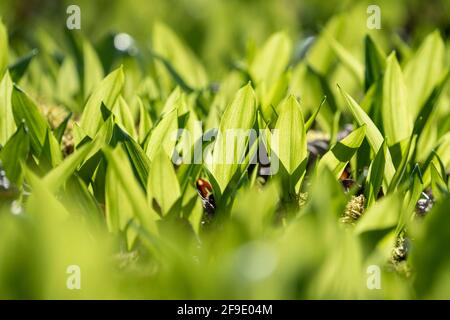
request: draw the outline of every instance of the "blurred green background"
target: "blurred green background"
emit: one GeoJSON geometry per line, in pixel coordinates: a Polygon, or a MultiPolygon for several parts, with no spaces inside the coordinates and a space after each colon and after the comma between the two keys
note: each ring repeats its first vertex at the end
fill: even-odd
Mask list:
{"type": "MultiPolygon", "coordinates": [[[[285,30],[297,43],[308,37],[317,34],[332,16],[342,12],[348,12],[358,7],[364,15],[368,5],[374,4],[381,7],[382,33],[389,36],[399,35],[408,43],[413,46],[428,33],[439,27],[444,39],[450,34],[450,2],[445,0],[436,0],[431,3],[424,0],[374,1],[332,0],[328,1],[306,0],[299,1],[291,0],[122,0],[74,0],[18,0],[16,1],[1,1],[0,12],[8,28],[13,44],[25,40],[32,43],[37,30],[44,29],[57,39],[60,38],[65,28],[67,5],[76,4],[81,8],[82,32],[98,45],[110,32],[126,32],[136,39],[140,46],[149,46],[152,26],[157,21],[164,22],[180,37],[186,42],[201,59],[213,79],[219,79],[232,59],[243,56],[250,41],[254,41],[259,47],[274,31],[285,30]]],[[[350,28],[342,33],[364,32],[363,28],[350,28]]]]}

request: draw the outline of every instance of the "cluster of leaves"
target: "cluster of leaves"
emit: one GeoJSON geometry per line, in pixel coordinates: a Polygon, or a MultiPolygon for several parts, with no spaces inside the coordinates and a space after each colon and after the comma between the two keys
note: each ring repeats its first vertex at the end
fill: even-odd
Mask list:
{"type": "Polygon", "coordinates": [[[402,42],[399,53],[386,54],[369,34],[359,40],[363,58],[342,43],[340,32],[350,18],[344,14],[333,18],[311,45],[305,45],[300,55],[293,50],[292,40],[283,32],[275,33],[259,48],[249,48],[246,58],[238,63],[219,84],[214,84],[193,52],[164,24],[154,25],[149,56],[136,53],[137,48],[100,54],[81,34],[67,32],[67,49],[44,34],[39,35],[40,49],[19,58],[9,49],[6,28],[0,24],[0,160],[0,292],[3,297],[32,298],[412,298],[449,297],[450,257],[446,248],[449,198],[450,134],[449,50],[438,31],[429,34],[415,51],[402,42]],[[258,137],[235,148],[239,162],[227,163],[228,129],[256,130],[258,137]],[[172,153],[199,150],[213,161],[197,163],[172,163],[172,153]],[[82,291],[71,291],[66,288],[67,265],[79,265],[82,272],[82,291]],[[263,162],[252,164],[253,151],[261,147],[269,152],[271,162],[279,161],[279,171],[270,176],[263,162]],[[366,271],[371,264],[381,267],[381,290],[369,290],[366,271]],[[198,178],[211,184],[208,198],[196,189],[198,178]],[[203,132],[216,130],[216,140],[203,143],[203,132]],[[181,135],[174,137],[178,129],[185,129],[181,135]]]}

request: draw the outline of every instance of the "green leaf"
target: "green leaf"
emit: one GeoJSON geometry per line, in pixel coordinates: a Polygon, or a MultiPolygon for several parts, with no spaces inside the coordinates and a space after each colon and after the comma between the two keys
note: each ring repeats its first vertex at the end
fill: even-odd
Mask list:
{"type": "Polygon", "coordinates": [[[161,23],[156,23],[153,30],[153,49],[157,54],[157,56],[163,59],[163,66],[157,64],[157,70],[163,83],[165,83],[166,89],[170,87],[169,82],[170,74],[170,70],[166,69],[168,66],[172,67],[176,74],[179,74],[181,79],[183,79],[190,88],[201,88],[206,87],[208,81],[206,73],[203,67],[189,48],[176,36],[174,32],[165,25],[161,23]],[[169,71],[169,75],[165,72],[169,71]]]}
{"type": "Polygon", "coordinates": [[[365,40],[365,91],[367,92],[371,86],[381,78],[384,72],[386,65],[386,55],[382,52],[369,35],[366,35],[365,40]]]}
{"type": "Polygon", "coordinates": [[[279,32],[272,35],[265,43],[262,49],[257,54],[249,67],[250,74],[257,84],[262,82],[269,86],[275,83],[276,81],[286,68],[288,64],[291,54],[292,45],[288,35],[284,32],[279,32]]]}
{"type": "Polygon", "coordinates": [[[383,81],[382,115],[382,118],[385,134],[388,138],[391,145],[409,137],[412,131],[412,113],[408,106],[406,86],[404,82],[403,75],[394,53],[392,53],[387,60],[386,70],[383,81]]]}
{"type": "Polygon", "coordinates": [[[95,50],[92,46],[88,40],[84,39],[82,44],[83,48],[83,90],[85,98],[89,97],[92,91],[102,80],[104,76],[103,68],[98,56],[95,50]]]}
{"type": "Polygon", "coordinates": [[[431,186],[433,191],[433,195],[435,199],[440,200],[446,196],[450,196],[450,193],[444,179],[436,168],[433,162],[430,166],[431,178],[431,186]]]}
{"type": "Polygon", "coordinates": [[[410,152],[411,137],[409,137],[396,143],[390,146],[389,145],[389,149],[395,168],[396,166],[397,172],[402,161],[405,157],[408,158],[408,152],[410,152]]]}
{"type": "Polygon", "coordinates": [[[133,171],[143,187],[147,185],[148,176],[150,164],[150,160],[142,149],[136,141],[134,140],[126,133],[116,124],[114,124],[111,138],[110,145],[114,147],[117,143],[121,143],[128,155],[132,165],[133,171]]]}
{"type": "Polygon", "coordinates": [[[409,180],[407,184],[408,188],[403,198],[404,208],[400,214],[400,221],[397,227],[397,233],[401,231],[407,223],[411,221],[412,215],[414,214],[414,210],[424,188],[425,187],[423,183],[422,174],[420,168],[418,164],[416,164],[413,169],[409,180]]]}
{"type": "Polygon", "coordinates": [[[401,180],[406,169],[411,150],[414,150],[413,147],[417,148],[417,135],[420,135],[422,133],[425,126],[428,122],[432,114],[436,108],[438,100],[447,82],[450,77],[450,69],[448,69],[447,72],[439,82],[439,83],[432,91],[421,110],[414,124],[413,131],[413,135],[410,137],[406,151],[389,187],[389,191],[393,190],[397,187],[401,180]]]}
{"type": "MultiPolygon", "coordinates": [[[[378,129],[375,125],[370,118],[358,104],[355,100],[342,89],[338,86],[353,116],[359,125],[361,126],[365,124],[366,126],[366,136],[370,146],[374,153],[378,153],[384,141],[383,137],[378,129]]],[[[386,186],[389,186],[393,177],[395,173],[395,168],[392,162],[391,156],[388,149],[385,156],[386,165],[384,171],[384,179],[386,186]]]]}
{"type": "Polygon", "coordinates": [[[316,38],[312,47],[308,52],[306,57],[308,64],[312,66],[316,71],[322,74],[326,74],[329,70],[332,64],[335,59],[335,55],[324,33],[334,36],[337,39],[341,39],[337,36],[342,33],[343,29],[345,26],[345,21],[348,17],[347,18],[343,13],[334,17],[329,21],[327,23],[319,37],[316,38]]]}
{"type": "Polygon", "coordinates": [[[82,113],[82,106],[76,103],[74,98],[80,87],[79,78],[74,60],[70,57],[65,57],[58,71],[55,96],[58,101],[60,101],[67,106],[70,110],[82,113]]]}
{"type": "Polygon", "coordinates": [[[146,137],[150,131],[153,126],[153,123],[149,113],[146,108],[141,98],[138,97],[137,99],[139,107],[139,126],[138,131],[139,131],[138,135],[139,137],[138,142],[143,143],[146,137]]]}
{"type": "Polygon", "coordinates": [[[3,23],[1,19],[0,20],[0,77],[3,77],[4,73],[4,72],[7,68],[8,62],[8,49],[9,51],[8,44],[8,36],[6,28],[3,23]]]}
{"type": "Polygon", "coordinates": [[[8,72],[6,72],[3,77],[0,83],[0,144],[3,146],[14,133],[16,129],[16,125],[14,119],[11,102],[11,98],[13,85],[10,76],[8,72]]]}
{"type": "Polygon", "coordinates": [[[37,49],[33,49],[27,54],[20,58],[16,61],[10,66],[9,65],[9,70],[11,77],[11,78],[14,83],[18,83],[19,81],[25,73],[32,59],[38,54],[38,50],[37,49]]]}
{"type": "Polygon", "coordinates": [[[41,152],[39,156],[39,167],[45,172],[57,166],[62,160],[62,154],[58,143],[56,139],[53,135],[50,129],[48,128],[43,146],[41,152]]]}
{"type": "Polygon", "coordinates": [[[431,117],[432,114],[437,107],[439,98],[447,83],[450,78],[450,68],[447,69],[446,73],[438,80],[438,84],[434,88],[421,107],[420,111],[414,123],[413,134],[421,134],[425,126],[431,117]]]}
{"type": "MultiPolygon", "coordinates": [[[[113,233],[125,232],[127,237],[127,248],[130,249],[134,243],[136,236],[136,232],[128,231],[127,227],[133,220],[137,218],[135,215],[136,213],[133,204],[134,199],[129,197],[129,194],[126,190],[128,186],[118,182],[118,173],[108,168],[106,173],[105,184],[105,213],[108,230],[113,233]]],[[[142,194],[138,194],[135,196],[141,198],[142,194]]]]}
{"type": "Polygon", "coordinates": [[[357,59],[342,45],[331,35],[324,31],[324,35],[334,52],[343,65],[347,68],[354,77],[358,83],[362,84],[364,76],[364,67],[358,59],[357,59]]]}
{"type": "Polygon", "coordinates": [[[424,103],[429,96],[441,77],[443,70],[445,70],[445,46],[438,30],[436,30],[425,38],[418,50],[415,53],[411,60],[409,60],[405,67],[405,79],[408,90],[408,104],[413,116],[416,116],[424,103]]]}
{"type": "Polygon", "coordinates": [[[450,132],[447,132],[440,140],[438,145],[439,145],[436,151],[437,156],[438,155],[442,162],[445,168],[449,168],[450,166],[450,132]]]}
{"type": "Polygon", "coordinates": [[[307,121],[305,124],[305,132],[309,132],[308,131],[312,126],[323,105],[326,101],[326,96],[324,96],[319,106],[316,110],[307,121]]]}
{"type": "Polygon", "coordinates": [[[101,209],[92,193],[88,189],[88,188],[80,177],[76,175],[74,175],[67,181],[64,196],[64,203],[66,207],[71,213],[88,218],[88,222],[97,224],[100,228],[104,226],[104,215],[101,209]]]}
{"type": "Polygon", "coordinates": [[[269,85],[265,82],[263,82],[258,85],[256,91],[259,98],[260,96],[261,106],[261,111],[264,119],[266,123],[272,123],[276,114],[273,106],[278,105],[285,96],[288,89],[289,84],[291,76],[290,72],[286,72],[281,74],[274,84],[269,85]]]}
{"type": "Polygon", "coordinates": [[[4,169],[9,180],[13,183],[17,185],[21,185],[22,175],[22,170],[21,161],[25,162],[28,156],[29,151],[30,147],[30,139],[24,124],[21,124],[17,130],[1,151],[0,154],[0,158],[4,169]]]}
{"type": "Polygon", "coordinates": [[[442,280],[447,279],[448,271],[448,266],[450,262],[450,255],[448,250],[443,250],[443,244],[450,243],[450,234],[445,226],[450,225],[450,215],[448,214],[450,205],[450,197],[444,197],[442,201],[435,204],[420,227],[415,229],[414,238],[414,250],[411,250],[411,262],[417,272],[414,278],[414,284],[415,292],[417,292],[418,298],[429,299],[445,299],[448,295],[448,282],[442,280]]]}
{"type": "Polygon", "coordinates": [[[397,224],[399,219],[399,215],[401,211],[401,202],[397,194],[393,195],[390,195],[383,198],[375,203],[369,208],[367,209],[358,221],[355,227],[354,232],[357,234],[361,234],[369,231],[384,230],[390,228],[394,228],[397,224]]]}
{"type": "Polygon", "coordinates": [[[40,222],[51,223],[66,221],[70,214],[64,206],[51,191],[47,189],[43,182],[29,169],[25,167],[24,170],[25,178],[32,188],[32,192],[26,204],[26,210],[33,218],[38,218],[40,222]]]}
{"type": "Polygon", "coordinates": [[[369,172],[366,179],[365,188],[365,195],[367,207],[370,207],[376,200],[382,184],[385,165],[386,154],[387,148],[387,144],[384,142],[382,146],[377,153],[369,168],[369,172]]]}
{"type": "Polygon", "coordinates": [[[87,143],[81,147],[77,149],[74,153],[68,156],[62,163],[52,170],[46,174],[43,180],[47,188],[53,192],[56,192],[61,185],[69,178],[83,161],[88,158],[89,155],[95,153],[100,149],[101,145],[99,140],[94,140],[94,142],[87,143]]]}
{"type": "MultiPolygon", "coordinates": [[[[114,203],[114,197],[119,197],[118,191],[123,194],[127,202],[131,204],[132,212],[131,210],[132,216],[137,218],[140,224],[149,232],[154,235],[158,234],[156,222],[159,218],[152,208],[147,203],[145,195],[139,184],[134,177],[132,169],[125,153],[121,147],[117,146],[113,151],[108,148],[103,149],[108,162],[106,185],[107,190],[113,190],[107,192],[107,203],[114,203]]],[[[121,214],[128,214],[126,211],[121,214]]]]}
{"type": "Polygon", "coordinates": [[[134,120],[129,106],[123,97],[119,96],[114,107],[112,111],[116,117],[116,121],[122,128],[125,132],[126,131],[134,140],[137,136],[134,120]]]}
{"type": "Polygon", "coordinates": [[[63,137],[70,119],[71,119],[72,115],[72,113],[69,113],[66,117],[58,126],[54,131],[55,138],[57,139],[58,143],[61,143],[63,137]]]}
{"type": "Polygon", "coordinates": [[[412,135],[407,141],[403,141],[399,144],[401,155],[401,161],[397,168],[397,169],[392,179],[388,189],[387,191],[388,193],[396,189],[402,179],[407,167],[408,162],[411,156],[411,154],[412,146],[416,144],[417,139],[417,135],[412,135]],[[401,145],[405,146],[405,142],[408,142],[407,143],[406,147],[401,148],[403,147],[401,145]]]}
{"type": "Polygon", "coordinates": [[[239,221],[249,229],[254,236],[261,234],[270,224],[279,201],[279,187],[277,183],[273,182],[266,185],[268,186],[261,190],[251,188],[244,190],[238,194],[238,198],[233,205],[232,214],[233,219],[235,219],[239,221]],[[255,214],[247,214],[252,211],[255,214]]]}
{"type": "Polygon", "coordinates": [[[221,120],[214,146],[212,157],[211,172],[220,187],[221,192],[223,192],[236,171],[239,165],[242,161],[249,141],[249,134],[256,119],[256,100],[254,91],[249,83],[238,91],[233,101],[225,110],[221,120]]]}
{"type": "Polygon", "coordinates": [[[278,141],[272,141],[272,149],[278,157],[288,174],[292,175],[307,156],[307,145],[305,127],[303,116],[300,109],[300,105],[294,96],[292,94],[284,100],[278,108],[279,112],[279,116],[274,129],[278,131],[278,141]]]}
{"type": "Polygon", "coordinates": [[[366,129],[366,125],[363,125],[349,134],[349,135],[342,140],[337,142],[321,159],[318,166],[318,171],[323,170],[324,166],[328,167],[336,178],[337,179],[340,177],[343,171],[350,160],[354,155],[360,146],[365,136],[366,129]]]}
{"type": "Polygon", "coordinates": [[[72,128],[73,133],[74,143],[76,146],[80,144],[85,138],[87,138],[91,139],[91,138],[87,136],[87,135],[84,131],[80,126],[79,124],[75,122],[73,125],[73,130],[72,128]]]}
{"type": "Polygon", "coordinates": [[[124,77],[123,68],[121,67],[111,73],[104,79],[101,82],[94,90],[92,94],[89,98],[85,106],[80,122],[80,126],[89,137],[94,137],[101,125],[102,121],[101,106],[102,102],[111,110],[122,89],[124,82],[124,77]]]}
{"type": "Polygon", "coordinates": [[[175,146],[175,135],[178,128],[177,119],[177,110],[175,109],[170,112],[162,117],[162,118],[155,126],[151,132],[144,149],[146,153],[150,160],[152,160],[158,151],[161,145],[167,154],[171,157],[175,146]]]}
{"type": "Polygon", "coordinates": [[[154,198],[162,210],[163,215],[166,215],[181,195],[179,183],[172,163],[166,153],[160,149],[160,150],[152,161],[148,182],[148,188],[149,192],[153,197],[153,199],[148,199],[150,204],[154,198]]]}
{"type": "MultiPolygon", "coordinates": [[[[156,53],[152,52],[152,57],[158,62],[162,63],[162,65],[165,69],[169,75],[176,84],[179,87],[185,91],[189,93],[193,92],[194,90],[183,78],[178,72],[169,60],[168,60],[162,56],[156,53]]],[[[169,88],[171,87],[170,82],[168,79],[166,82],[166,87],[169,88]]],[[[160,70],[164,71],[164,69],[160,68],[160,70]]],[[[163,75],[160,78],[164,79],[163,75]]],[[[157,66],[159,66],[158,63],[157,66]]]]}
{"type": "Polygon", "coordinates": [[[31,146],[36,156],[40,155],[42,147],[45,141],[48,127],[47,122],[40,113],[37,107],[27,94],[23,92],[20,88],[15,85],[14,84],[12,94],[12,108],[16,125],[20,125],[24,121],[26,126],[29,130],[31,146]]]}
{"type": "MultiPolygon", "coordinates": [[[[325,131],[330,131],[335,113],[339,110],[334,94],[331,88],[328,80],[326,75],[322,74],[312,67],[309,64],[306,68],[306,72],[307,76],[304,80],[304,85],[308,93],[315,96],[314,103],[315,105],[316,101],[322,100],[324,95],[328,98],[325,103],[325,108],[320,109],[323,111],[319,114],[317,119],[320,126],[324,128],[325,131]]],[[[304,95],[301,92],[300,96],[304,95]]]]}

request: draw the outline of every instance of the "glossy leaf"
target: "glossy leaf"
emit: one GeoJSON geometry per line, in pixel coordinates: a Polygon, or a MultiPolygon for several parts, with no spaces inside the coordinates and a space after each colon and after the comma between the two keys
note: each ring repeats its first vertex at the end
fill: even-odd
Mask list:
{"type": "Polygon", "coordinates": [[[349,52],[346,48],[330,35],[329,36],[326,32],[325,35],[331,47],[339,59],[342,63],[351,73],[359,83],[363,83],[364,71],[364,66],[353,56],[351,52],[349,52]]]}
{"type": "Polygon", "coordinates": [[[293,174],[295,170],[299,167],[301,163],[307,156],[306,138],[305,125],[299,102],[291,95],[283,101],[278,108],[279,112],[279,116],[275,128],[278,132],[278,141],[272,142],[272,148],[276,142],[277,146],[273,150],[277,155],[279,159],[289,174],[293,174]]]}
{"type": "Polygon", "coordinates": [[[361,234],[365,232],[380,230],[385,230],[390,228],[394,228],[397,224],[399,220],[399,215],[401,211],[401,202],[397,195],[393,195],[384,198],[377,202],[366,211],[358,221],[354,231],[358,234],[361,234]]]}
{"type": "Polygon", "coordinates": [[[116,116],[116,120],[118,123],[131,137],[136,138],[137,134],[136,133],[135,122],[129,106],[125,100],[122,96],[119,96],[114,107],[112,111],[116,116]]]}
{"type": "Polygon", "coordinates": [[[12,82],[10,76],[8,72],[6,72],[3,77],[0,83],[0,144],[4,145],[8,140],[14,133],[16,129],[16,125],[14,119],[11,102],[12,89],[13,87],[12,82]]]}
{"type": "Polygon", "coordinates": [[[90,42],[83,38],[82,48],[83,46],[83,87],[84,97],[88,98],[92,91],[102,80],[104,76],[103,68],[98,56],[95,50],[90,43],[90,42]]]}
{"type": "Polygon", "coordinates": [[[365,38],[365,90],[368,91],[371,86],[381,78],[384,72],[386,65],[386,56],[376,44],[372,38],[368,34],[365,38]]]}
{"type": "Polygon", "coordinates": [[[279,32],[272,35],[265,43],[259,52],[258,52],[249,68],[253,79],[258,83],[263,82],[269,85],[273,84],[276,80],[286,68],[290,58],[292,45],[288,36],[283,32],[279,32]],[[272,61],[272,63],[267,63],[267,61],[272,61]]]}
{"type": "Polygon", "coordinates": [[[0,20],[0,77],[4,77],[3,76],[8,64],[8,36],[7,31],[1,19],[0,20]]]}
{"type": "Polygon", "coordinates": [[[166,215],[181,195],[180,188],[171,160],[163,150],[160,150],[156,155],[152,162],[148,182],[148,189],[153,197],[153,199],[148,199],[150,204],[154,199],[162,210],[163,215],[166,215]]]}
{"type": "Polygon", "coordinates": [[[97,85],[92,94],[89,98],[85,106],[80,122],[80,126],[88,136],[94,137],[100,127],[102,122],[101,105],[102,103],[111,110],[122,89],[124,82],[124,76],[122,68],[118,68],[118,69],[109,74],[106,78],[102,80],[98,86],[97,85]]]}
{"type": "Polygon", "coordinates": [[[324,166],[329,168],[337,179],[340,177],[343,171],[350,160],[354,155],[365,137],[366,128],[365,124],[359,128],[355,130],[342,140],[337,142],[322,158],[319,163],[318,171],[324,170],[324,166]]]}
{"type": "Polygon", "coordinates": [[[0,152],[0,157],[2,165],[6,172],[8,179],[13,183],[19,185],[21,181],[22,177],[22,163],[20,162],[25,162],[28,156],[30,147],[30,139],[24,124],[21,124],[17,130],[8,142],[0,152]]]}
{"type": "Polygon", "coordinates": [[[125,153],[122,148],[117,147],[112,151],[108,149],[104,149],[105,154],[108,162],[106,185],[107,190],[113,190],[110,192],[108,191],[106,196],[111,198],[106,200],[108,204],[115,201],[114,197],[119,197],[118,192],[122,193],[127,202],[131,204],[132,212],[121,212],[125,215],[131,214],[131,216],[136,217],[139,222],[146,230],[154,235],[158,234],[156,223],[158,218],[155,212],[148,205],[143,191],[141,187],[134,177],[130,164],[125,153]]]}
{"type": "Polygon", "coordinates": [[[176,35],[165,25],[161,23],[157,23],[154,27],[153,34],[153,49],[163,60],[163,65],[158,70],[167,84],[169,75],[164,72],[169,71],[172,75],[179,74],[189,87],[200,88],[206,86],[208,80],[206,73],[203,67],[199,62],[190,49],[186,47],[176,35]],[[173,73],[169,70],[173,65],[173,73]]]}
{"type": "MultiPolygon", "coordinates": [[[[374,152],[378,152],[382,145],[384,140],[379,130],[370,118],[358,104],[353,98],[340,88],[339,88],[353,116],[359,125],[366,125],[366,136],[371,148],[374,152]]],[[[387,151],[385,157],[386,162],[385,166],[384,175],[384,180],[387,186],[389,185],[395,173],[395,169],[389,151],[387,151]]]]}
{"type": "Polygon", "coordinates": [[[405,67],[405,80],[408,90],[408,97],[409,109],[413,112],[413,116],[417,115],[420,109],[425,102],[440,79],[445,68],[444,62],[445,60],[445,48],[444,43],[438,31],[436,30],[425,38],[425,39],[412,58],[405,67]]]}
{"type": "Polygon", "coordinates": [[[368,207],[372,205],[376,200],[378,196],[380,189],[382,185],[383,178],[383,174],[385,166],[387,147],[386,143],[383,143],[382,147],[380,148],[370,166],[368,175],[366,179],[365,190],[365,196],[367,203],[368,207]]]}
{"type": "Polygon", "coordinates": [[[47,188],[55,193],[61,185],[71,176],[78,167],[88,156],[90,154],[94,153],[100,149],[100,145],[97,141],[92,143],[88,143],[84,145],[78,149],[72,154],[65,159],[61,164],[46,174],[43,180],[47,188]]]}
{"type": "Polygon", "coordinates": [[[394,53],[392,53],[388,58],[383,83],[382,114],[383,125],[385,134],[388,138],[391,145],[409,137],[412,132],[412,112],[408,104],[406,87],[404,80],[403,75],[394,53]]]}
{"type": "Polygon", "coordinates": [[[145,151],[150,160],[154,158],[160,147],[162,146],[167,154],[171,157],[175,146],[175,142],[176,133],[178,128],[177,119],[177,110],[175,109],[162,117],[158,123],[154,127],[150,134],[150,135],[145,146],[145,151]]]}
{"type": "Polygon", "coordinates": [[[225,110],[221,120],[214,146],[212,158],[211,170],[212,174],[217,181],[222,193],[233,176],[244,157],[246,149],[248,145],[250,132],[256,119],[256,105],[255,92],[249,83],[237,92],[234,100],[225,110]]]}
{"type": "Polygon", "coordinates": [[[42,147],[44,144],[48,128],[47,121],[43,118],[34,102],[31,100],[29,96],[18,87],[14,85],[12,93],[12,108],[16,125],[20,125],[23,121],[29,130],[31,147],[36,155],[40,155],[42,147]]]}
{"type": "Polygon", "coordinates": [[[33,49],[28,53],[22,57],[21,57],[10,66],[9,67],[9,71],[13,82],[18,83],[19,81],[25,73],[30,63],[34,57],[38,54],[38,50],[37,49],[33,49]]]}

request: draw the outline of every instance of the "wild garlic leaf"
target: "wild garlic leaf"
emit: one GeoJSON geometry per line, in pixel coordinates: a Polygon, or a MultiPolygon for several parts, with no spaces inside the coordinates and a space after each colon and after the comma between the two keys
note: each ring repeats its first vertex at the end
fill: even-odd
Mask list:
{"type": "Polygon", "coordinates": [[[22,170],[22,162],[25,163],[29,153],[30,147],[30,138],[25,126],[26,125],[22,123],[17,129],[13,136],[10,138],[4,147],[0,152],[0,157],[1,163],[6,173],[7,178],[13,183],[17,185],[20,185],[22,178],[23,173],[22,170]]]}
{"type": "Polygon", "coordinates": [[[257,84],[264,83],[269,87],[276,82],[279,77],[286,68],[290,59],[292,46],[291,41],[285,32],[279,32],[272,35],[264,44],[260,51],[259,50],[249,67],[250,74],[257,84]],[[272,63],[267,63],[269,61],[272,63]]]}
{"type": "Polygon", "coordinates": [[[306,157],[307,155],[307,147],[305,127],[303,116],[300,109],[300,105],[297,100],[293,95],[291,95],[285,99],[278,108],[279,112],[278,119],[275,126],[275,130],[278,130],[278,141],[272,141],[272,149],[278,157],[288,174],[292,175],[306,157]]]}
{"type": "Polygon", "coordinates": [[[15,121],[18,126],[23,122],[24,122],[29,132],[31,145],[35,155],[39,156],[45,141],[47,132],[49,128],[47,122],[40,113],[36,105],[24,91],[17,86],[15,84],[12,91],[11,103],[15,121]]]}
{"type": "Polygon", "coordinates": [[[149,199],[149,204],[154,199],[160,207],[163,215],[167,215],[174,204],[180,198],[181,194],[179,183],[171,160],[163,150],[160,150],[156,155],[151,164],[147,190],[149,190],[153,197],[153,199],[149,199]]]}
{"type": "Polygon", "coordinates": [[[151,132],[144,149],[146,154],[151,161],[153,159],[161,146],[162,146],[167,154],[171,157],[174,150],[176,139],[175,140],[178,127],[177,119],[177,110],[175,109],[164,115],[163,115],[159,122],[155,124],[151,132]]]}
{"type": "Polygon", "coordinates": [[[362,84],[364,77],[364,67],[360,61],[355,57],[340,43],[331,35],[330,35],[324,31],[324,35],[329,43],[332,49],[338,58],[342,63],[350,72],[354,77],[358,83],[362,84]]]}
{"type": "Polygon", "coordinates": [[[86,104],[80,120],[80,126],[88,136],[89,135],[91,138],[95,136],[101,125],[102,121],[101,107],[102,103],[109,109],[112,109],[122,89],[124,82],[124,74],[122,68],[122,66],[111,73],[98,84],[89,98],[86,104]]]}
{"type": "Polygon", "coordinates": [[[220,122],[219,128],[215,142],[212,157],[211,173],[217,181],[221,191],[223,192],[237,169],[239,164],[243,161],[249,141],[250,129],[252,129],[256,119],[256,101],[255,94],[251,85],[247,84],[237,92],[233,101],[225,110],[220,122]]]}
{"type": "Polygon", "coordinates": [[[92,92],[95,87],[101,82],[104,77],[103,67],[97,54],[93,47],[87,39],[82,39],[83,69],[83,86],[84,98],[87,99],[92,92]]]}
{"type": "Polygon", "coordinates": [[[34,57],[38,54],[38,49],[34,49],[30,51],[30,52],[19,58],[12,64],[9,67],[9,72],[11,76],[11,78],[14,83],[18,83],[22,77],[26,72],[26,71],[34,57]]]}
{"type": "Polygon", "coordinates": [[[383,180],[383,174],[385,166],[387,146],[385,141],[382,146],[377,153],[369,168],[368,177],[367,175],[365,186],[365,194],[366,202],[367,207],[371,206],[377,199],[383,180]]]}
{"type": "Polygon", "coordinates": [[[79,148],[56,167],[50,171],[44,176],[43,181],[46,187],[53,192],[56,192],[61,185],[67,180],[88,157],[91,154],[96,153],[100,149],[101,145],[99,140],[95,140],[94,142],[87,143],[79,148]]]}
{"type": "Polygon", "coordinates": [[[168,67],[173,67],[174,71],[181,76],[188,86],[195,88],[202,88],[206,86],[208,81],[207,75],[203,67],[189,48],[176,36],[174,32],[165,25],[161,23],[155,23],[153,31],[153,49],[163,60],[157,66],[157,70],[162,79],[161,79],[168,90],[170,86],[170,77],[174,75],[168,67]]]}
{"type": "MultiPolygon", "coordinates": [[[[127,202],[131,204],[132,211],[131,213],[148,232],[154,235],[158,235],[158,231],[156,221],[158,217],[152,208],[147,203],[143,189],[135,178],[130,164],[124,150],[118,145],[115,149],[105,148],[103,150],[107,159],[108,163],[107,171],[106,188],[114,192],[107,192],[107,196],[111,198],[106,201],[111,203],[115,201],[114,197],[119,197],[118,192],[122,192],[127,202]],[[120,187],[114,186],[116,184],[120,187]]],[[[130,213],[124,211],[122,214],[126,215],[130,213]]]]}
{"type": "Polygon", "coordinates": [[[141,98],[137,97],[137,102],[139,109],[139,120],[138,137],[139,137],[138,141],[142,144],[153,126],[153,122],[148,111],[141,98]]]}
{"type": "Polygon", "coordinates": [[[387,136],[390,145],[394,144],[410,136],[412,132],[412,111],[408,104],[407,95],[407,91],[402,71],[396,58],[395,53],[392,53],[388,58],[386,64],[386,69],[383,80],[382,109],[381,109],[383,125],[385,134],[387,136]]]}
{"type": "Polygon", "coordinates": [[[122,96],[119,96],[112,110],[116,117],[116,121],[122,128],[124,130],[134,139],[137,137],[136,129],[135,127],[135,123],[130,107],[122,96]]]}
{"type": "Polygon", "coordinates": [[[365,137],[366,130],[366,126],[364,125],[349,134],[349,135],[340,141],[339,141],[323,156],[319,162],[317,171],[323,170],[325,166],[329,168],[337,179],[340,177],[343,171],[350,160],[354,155],[365,137]]]}
{"type": "Polygon", "coordinates": [[[374,41],[371,36],[367,35],[364,42],[365,44],[365,81],[364,79],[365,87],[365,91],[367,92],[371,86],[381,78],[384,73],[386,65],[386,56],[377,45],[374,41]]]}
{"type": "MultiPolygon", "coordinates": [[[[366,136],[370,146],[373,152],[377,153],[382,146],[384,140],[379,130],[375,125],[371,119],[351,96],[347,94],[344,90],[339,87],[340,90],[352,114],[356,121],[360,125],[366,125],[366,136]]],[[[387,151],[385,156],[386,160],[384,174],[384,180],[386,188],[390,184],[395,174],[395,170],[390,153],[387,151]]]]}
{"type": "Polygon", "coordinates": [[[385,197],[379,201],[374,204],[363,213],[361,217],[358,221],[354,230],[356,234],[360,234],[371,231],[381,230],[385,230],[390,228],[394,228],[397,224],[399,220],[401,209],[401,202],[397,194],[393,194],[385,197]]]}
{"type": "Polygon", "coordinates": [[[0,17],[0,77],[3,77],[4,73],[7,68],[8,64],[8,49],[9,51],[8,44],[8,36],[6,28],[0,17]]]}
{"type": "Polygon", "coordinates": [[[13,87],[12,81],[8,72],[5,73],[0,83],[0,144],[5,145],[9,138],[13,135],[16,130],[16,126],[12,109],[11,98],[13,87]]]}
{"type": "Polygon", "coordinates": [[[412,58],[405,66],[405,80],[408,92],[408,102],[411,110],[414,117],[418,114],[420,109],[425,102],[440,79],[445,68],[445,46],[438,30],[437,30],[427,36],[412,58]]]}

